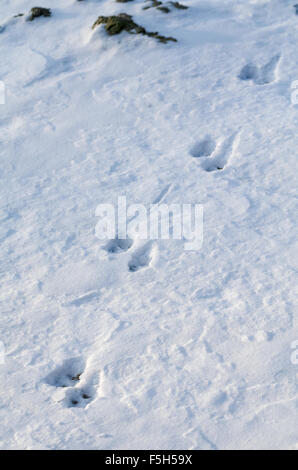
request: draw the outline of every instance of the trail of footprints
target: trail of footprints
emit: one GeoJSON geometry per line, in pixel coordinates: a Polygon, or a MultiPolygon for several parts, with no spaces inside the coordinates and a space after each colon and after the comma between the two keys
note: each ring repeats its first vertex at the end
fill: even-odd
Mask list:
{"type": "MultiPolygon", "coordinates": [[[[232,159],[236,152],[238,147],[240,136],[239,132],[235,132],[229,136],[217,142],[208,134],[203,140],[196,142],[190,150],[190,155],[194,158],[202,159],[202,169],[208,172],[223,170],[232,159]]],[[[262,66],[258,66],[252,63],[246,64],[241,70],[238,78],[243,81],[251,81],[256,85],[267,85],[275,81],[277,69],[282,55],[277,54],[262,66]]]]}
{"type": "MultiPolygon", "coordinates": [[[[57,369],[46,377],[45,382],[50,385],[57,388],[65,388],[64,405],[69,408],[84,408],[94,400],[96,395],[96,390],[99,384],[95,381],[90,379],[86,374],[84,361],[80,358],[73,358],[64,362],[62,366],[57,369]]],[[[209,135],[194,144],[190,151],[190,155],[196,159],[200,159],[202,169],[208,172],[223,170],[226,166],[233,158],[238,148],[240,137],[240,132],[236,131],[228,136],[217,141],[209,135]]],[[[239,78],[244,81],[252,81],[257,85],[263,85],[271,83],[275,80],[276,70],[280,60],[280,55],[276,55],[267,63],[263,66],[259,67],[253,64],[248,64],[243,67],[240,73],[239,78]]],[[[154,256],[155,247],[150,240],[142,246],[138,246],[131,255],[128,264],[128,271],[133,273],[150,266],[154,256]]],[[[108,241],[108,243],[102,248],[111,255],[117,255],[127,252],[133,248],[135,242],[131,238],[123,239],[116,238],[108,241]]],[[[161,202],[171,186],[167,186],[155,202],[156,203],[161,202]]]]}
{"type": "Polygon", "coordinates": [[[47,384],[57,388],[61,387],[66,389],[65,396],[63,402],[66,407],[71,408],[75,407],[84,408],[95,399],[96,391],[96,387],[92,380],[87,376],[85,368],[86,368],[84,361],[80,358],[73,358],[64,362],[63,365],[58,368],[47,376],[45,380],[47,384]]]}
{"type": "MultiPolygon", "coordinates": [[[[65,389],[65,393],[63,401],[64,406],[68,408],[85,408],[96,398],[96,391],[99,385],[96,379],[91,377],[87,374],[85,361],[81,358],[73,358],[66,361],[59,367],[51,373],[45,378],[45,382],[52,387],[65,389]]],[[[239,142],[239,132],[235,132],[229,136],[217,142],[209,135],[194,144],[190,151],[192,157],[201,161],[203,170],[207,172],[211,172],[224,170],[227,164],[231,161],[237,150],[239,142]]],[[[275,81],[277,68],[281,57],[277,54],[270,59],[266,64],[259,66],[252,63],[247,64],[240,70],[239,79],[243,81],[251,81],[258,86],[269,84],[275,81]]],[[[133,273],[150,266],[154,253],[154,246],[151,242],[147,242],[143,246],[139,247],[132,253],[128,262],[128,271],[133,273]]],[[[117,255],[127,252],[133,248],[135,242],[131,239],[122,239],[116,238],[109,241],[104,248],[110,255],[117,255]]],[[[209,448],[214,448],[213,444],[203,433],[200,429],[197,428],[191,431],[197,445],[198,441],[209,448]]],[[[75,305],[79,306],[81,302],[94,297],[93,293],[76,300],[75,305]]],[[[62,70],[70,64],[66,61],[62,65],[62,70]]],[[[223,395],[220,400],[226,399],[223,395]]],[[[69,243],[73,240],[69,238],[69,243]]],[[[64,248],[67,249],[67,243],[64,248]]]]}

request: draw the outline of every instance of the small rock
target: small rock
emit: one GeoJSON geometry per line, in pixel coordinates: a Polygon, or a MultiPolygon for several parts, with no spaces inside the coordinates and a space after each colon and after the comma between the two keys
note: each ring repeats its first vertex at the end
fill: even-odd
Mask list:
{"type": "Polygon", "coordinates": [[[38,7],[33,7],[31,10],[27,19],[28,21],[32,21],[36,18],[43,16],[46,17],[50,17],[51,15],[51,10],[46,8],[38,7]]]}

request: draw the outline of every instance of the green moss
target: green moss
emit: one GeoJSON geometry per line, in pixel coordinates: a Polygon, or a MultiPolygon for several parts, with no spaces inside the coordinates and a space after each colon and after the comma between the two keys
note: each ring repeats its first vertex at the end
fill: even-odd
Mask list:
{"type": "Polygon", "coordinates": [[[165,13],[170,13],[170,9],[167,7],[163,6],[159,6],[158,8],[157,6],[157,9],[165,13]]]}
{"type": "Polygon", "coordinates": [[[129,32],[134,29],[137,25],[133,21],[131,16],[124,13],[114,16],[104,17],[106,16],[99,16],[95,23],[93,24],[92,29],[101,24],[104,24],[106,30],[109,35],[115,35],[120,33],[124,30],[129,32]]]}
{"type": "Polygon", "coordinates": [[[155,8],[165,13],[168,13],[172,10],[168,7],[171,6],[172,6],[178,9],[187,9],[190,7],[180,4],[179,2],[173,1],[169,1],[165,3],[161,2],[163,1],[155,0],[148,0],[152,3],[150,5],[146,5],[144,8],[143,6],[143,10],[147,10],[151,8],[155,8]]]}
{"type": "Polygon", "coordinates": [[[140,34],[155,38],[156,39],[163,43],[167,43],[169,41],[177,42],[176,38],[162,36],[157,32],[149,32],[143,27],[139,25],[134,22],[132,16],[128,15],[125,13],[121,13],[117,15],[105,17],[100,15],[91,28],[94,29],[99,25],[104,24],[106,32],[110,35],[115,35],[119,34],[123,31],[126,31],[131,34],[140,34]]]}
{"type": "Polygon", "coordinates": [[[175,1],[177,2],[170,1],[169,3],[173,6],[178,9],[188,9],[189,7],[179,3],[180,2],[175,1]]]}

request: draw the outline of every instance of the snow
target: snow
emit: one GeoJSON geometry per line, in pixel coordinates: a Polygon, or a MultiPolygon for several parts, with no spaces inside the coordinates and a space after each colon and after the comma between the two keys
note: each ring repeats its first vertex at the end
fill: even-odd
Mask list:
{"type": "Polygon", "coordinates": [[[174,10],[167,15],[153,8],[143,12],[141,0],[123,4],[107,0],[43,0],[41,6],[51,8],[53,17],[27,22],[24,17],[11,18],[18,13],[28,13],[32,6],[25,0],[1,0],[0,11],[1,80],[5,83],[5,104],[0,104],[0,277],[0,338],[5,348],[5,364],[0,363],[0,449],[298,449],[297,408],[297,365],[291,363],[292,345],[298,338],[295,302],[297,291],[296,191],[297,185],[298,107],[291,103],[291,83],[298,79],[297,60],[298,20],[291,0],[183,0],[189,10],[174,10]],[[100,241],[95,235],[97,205],[104,203],[115,204],[119,196],[126,196],[128,203],[202,204],[204,208],[204,244],[200,251],[186,251],[182,240],[162,240],[143,242],[135,240],[120,249],[110,249],[112,241],[100,241]],[[90,30],[98,15],[109,15],[125,11],[148,30],[175,37],[179,42],[162,44],[152,38],[124,33],[109,38],[102,27],[90,30]],[[142,258],[146,261],[136,271],[128,269],[142,258]]]}

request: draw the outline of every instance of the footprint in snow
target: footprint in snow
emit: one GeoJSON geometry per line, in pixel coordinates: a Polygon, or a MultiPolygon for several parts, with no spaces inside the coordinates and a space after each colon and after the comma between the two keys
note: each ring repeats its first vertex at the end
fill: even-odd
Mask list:
{"type": "Polygon", "coordinates": [[[216,150],[211,157],[206,159],[202,164],[202,168],[207,172],[219,171],[223,170],[226,166],[234,157],[237,151],[240,139],[240,135],[239,132],[235,132],[227,138],[222,140],[222,142],[218,146],[217,152],[216,150]]]}
{"type": "Polygon", "coordinates": [[[252,80],[255,84],[260,85],[264,85],[269,84],[275,81],[277,68],[281,57],[280,55],[274,55],[268,63],[261,67],[259,67],[251,63],[244,66],[239,74],[239,78],[244,81],[248,81],[252,80]]]}
{"type": "Polygon", "coordinates": [[[79,382],[82,375],[85,369],[85,363],[82,358],[71,358],[73,359],[66,360],[63,365],[59,367],[54,371],[47,376],[45,380],[49,385],[57,387],[73,387],[79,382]]]}
{"type": "Polygon", "coordinates": [[[258,72],[258,67],[253,64],[246,64],[242,69],[239,75],[239,78],[244,81],[255,80],[257,79],[259,71],[258,72]]]}
{"type": "Polygon", "coordinates": [[[78,388],[72,389],[67,391],[66,394],[65,399],[65,403],[66,407],[71,408],[77,407],[80,408],[85,408],[94,398],[94,391],[87,387],[85,387],[80,389],[78,388]]]}
{"type": "Polygon", "coordinates": [[[208,157],[213,153],[216,147],[216,143],[214,141],[211,137],[207,136],[206,138],[196,143],[192,148],[190,152],[191,156],[195,158],[208,157]]]}
{"type": "Polygon", "coordinates": [[[50,385],[59,388],[59,387],[66,388],[65,396],[63,401],[66,407],[70,408],[75,407],[85,408],[96,396],[96,389],[99,382],[95,376],[91,377],[86,374],[85,363],[82,358],[74,358],[66,361],[54,371],[46,377],[45,381],[50,385]]]}
{"type": "Polygon", "coordinates": [[[221,139],[221,141],[217,143],[216,141],[209,136],[195,144],[190,151],[190,155],[195,158],[199,158],[202,160],[201,167],[207,172],[219,171],[224,169],[227,164],[231,159],[235,153],[237,149],[239,141],[239,132],[237,131],[231,135],[227,138],[221,139]]]}
{"type": "Polygon", "coordinates": [[[73,388],[69,388],[65,393],[64,404],[67,408],[85,408],[89,404],[95,399],[100,382],[100,378],[98,374],[88,374],[87,370],[82,376],[80,383],[73,388]]]}
{"type": "Polygon", "coordinates": [[[142,247],[137,250],[136,251],[132,256],[128,264],[129,271],[131,272],[135,272],[143,268],[150,266],[151,263],[153,259],[154,254],[154,250],[151,242],[149,242],[142,247]]]}
{"type": "Polygon", "coordinates": [[[110,240],[104,248],[107,252],[112,254],[117,253],[128,251],[132,246],[133,244],[133,240],[129,239],[122,239],[117,238],[110,240]]]}

